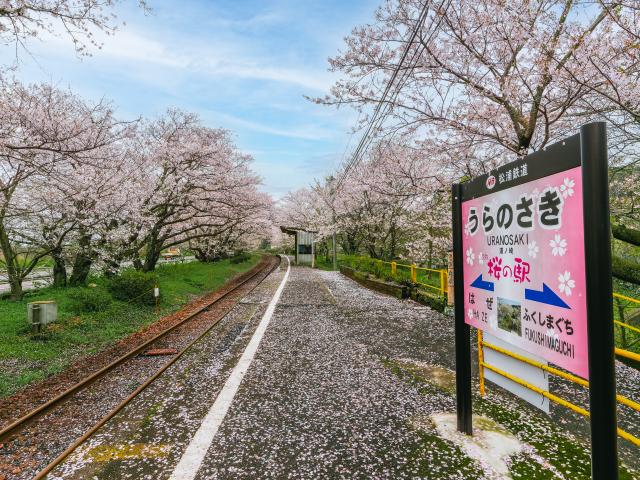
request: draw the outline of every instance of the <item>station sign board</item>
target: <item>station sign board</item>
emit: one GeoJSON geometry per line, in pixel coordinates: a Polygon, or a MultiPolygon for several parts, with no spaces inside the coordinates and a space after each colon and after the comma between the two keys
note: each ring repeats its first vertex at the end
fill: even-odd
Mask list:
{"type": "Polygon", "coordinates": [[[462,186],[464,309],[466,323],[585,378],[588,377],[587,330],[582,174],[580,163],[579,134],[538,153],[501,167],[462,186]]]}
{"type": "MultiPolygon", "coordinates": [[[[591,427],[591,464],[592,480],[617,480],[618,474],[617,435],[610,213],[609,207],[607,138],[605,122],[593,122],[580,127],[580,133],[470,181],[452,185],[452,221],[454,262],[456,391],[457,429],[469,435],[473,435],[472,416],[470,325],[480,329],[498,339],[566,369],[589,380],[589,416],[591,427]]],[[[532,386],[535,382],[520,380],[521,386],[532,386]]],[[[505,370],[506,376],[517,378],[505,370]]]]}

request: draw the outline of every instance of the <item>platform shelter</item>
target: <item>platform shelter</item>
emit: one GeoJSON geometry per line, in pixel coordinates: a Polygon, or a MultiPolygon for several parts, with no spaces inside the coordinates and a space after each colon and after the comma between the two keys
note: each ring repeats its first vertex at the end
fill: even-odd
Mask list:
{"type": "Polygon", "coordinates": [[[281,226],[280,229],[284,233],[295,237],[295,263],[298,265],[309,265],[315,268],[315,247],[314,245],[317,232],[297,227],[289,227],[281,226]]]}

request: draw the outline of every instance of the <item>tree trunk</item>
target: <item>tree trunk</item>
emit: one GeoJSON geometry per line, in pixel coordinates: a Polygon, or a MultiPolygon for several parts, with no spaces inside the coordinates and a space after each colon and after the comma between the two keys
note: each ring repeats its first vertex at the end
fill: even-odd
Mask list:
{"type": "Polygon", "coordinates": [[[23,295],[22,278],[11,277],[9,278],[10,292],[11,292],[10,299],[16,301],[22,300],[23,295]]]}
{"type": "Polygon", "coordinates": [[[640,284],[640,265],[636,263],[614,255],[612,258],[612,272],[613,276],[625,281],[636,284],[640,284]]]}
{"type": "Polygon", "coordinates": [[[631,244],[636,246],[640,246],[640,230],[629,228],[622,225],[611,225],[613,237],[617,239],[631,244]]]}
{"type": "Polygon", "coordinates": [[[145,272],[150,272],[154,270],[163,248],[162,241],[159,240],[159,232],[154,228],[150,233],[146,246],[146,252],[143,265],[141,269],[145,272]]]}
{"type": "Polygon", "coordinates": [[[69,284],[72,286],[83,286],[87,284],[89,274],[92,263],[91,258],[87,256],[80,252],[76,257],[74,263],[71,275],[69,279],[69,284]]]}
{"type": "Polygon", "coordinates": [[[142,269],[145,272],[150,272],[155,270],[155,267],[160,257],[160,250],[156,248],[149,248],[145,257],[145,260],[142,269]]]}
{"type": "Polygon", "coordinates": [[[116,262],[109,262],[109,264],[103,269],[103,273],[106,278],[110,278],[114,277],[117,273],[119,269],[120,265],[116,262]]]}
{"type": "Polygon", "coordinates": [[[208,262],[209,258],[205,252],[199,248],[191,247],[191,249],[193,252],[196,259],[201,262],[208,262]]]}
{"type": "Polygon", "coordinates": [[[356,235],[351,235],[347,233],[340,234],[340,241],[343,252],[348,255],[353,255],[358,253],[359,245],[355,236],[356,235]]]}
{"type": "Polygon", "coordinates": [[[146,254],[145,255],[144,262],[142,265],[142,270],[145,272],[150,272],[154,270],[158,260],[159,260],[162,249],[162,244],[158,240],[157,235],[153,232],[147,244],[146,254]]]}
{"type": "Polygon", "coordinates": [[[53,287],[66,287],[67,283],[67,274],[65,262],[60,248],[54,250],[51,254],[54,262],[53,269],[53,287]]]}
{"type": "Polygon", "coordinates": [[[92,259],[90,255],[90,238],[87,236],[81,236],[79,241],[80,247],[80,252],[76,255],[71,275],[69,279],[69,284],[72,286],[83,286],[87,283],[92,263],[92,259]]]}
{"type": "Polygon", "coordinates": [[[7,275],[10,288],[10,298],[17,301],[21,299],[23,295],[22,282],[22,273],[16,264],[17,260],[15,253],[11,246],[10,241],[3,225],[0,223],[0,248],[2,252],[7,270],[7,275]]]}

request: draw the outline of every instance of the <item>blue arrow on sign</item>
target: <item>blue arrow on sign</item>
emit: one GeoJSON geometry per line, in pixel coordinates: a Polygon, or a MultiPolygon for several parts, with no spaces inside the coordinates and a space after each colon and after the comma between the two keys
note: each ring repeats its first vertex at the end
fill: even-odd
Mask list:
{"type": "Polygon", "coordinates": [[[563,308],[570,309],[570,306],[563,301],[559,296],[544,283],[542,291],[538,291],[529,289],[525,289],[525,299],[536,302],[546,304],[563,308]]]}
{"type": "Polygon", "coordinates": [[[482,274],[481,274],[469,285],[472,287],[489,291],[493,292],[494,290],[494,284],[493,282],[485,281],[482,279],[482,274]]]}

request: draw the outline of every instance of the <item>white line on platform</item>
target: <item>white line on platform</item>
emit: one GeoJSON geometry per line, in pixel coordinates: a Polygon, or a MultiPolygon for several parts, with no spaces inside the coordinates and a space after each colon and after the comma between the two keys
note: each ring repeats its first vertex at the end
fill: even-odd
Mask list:
{"type": "Polygon", "coordinates": [[[254,357],[258,347],[274,312],[288,278],[290,270],[290,263],[288,257],[284,257],[288,263],[285,275],[269,304],[258,326],[240,359],[234,368],[219,394],[181,458],[178,464],[171,475],[170,480],[193,480],[198,472],[209,448],[236,394],[241,382],[249,367],[254,357]]]}

